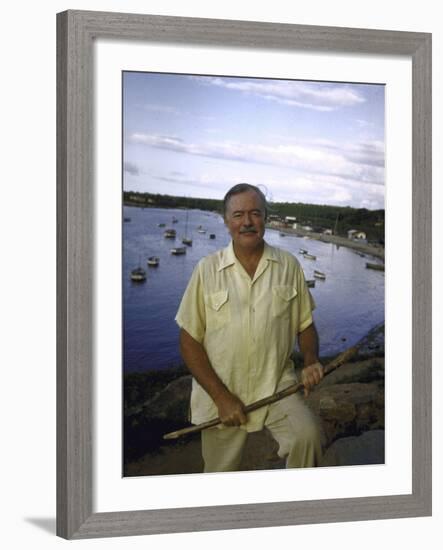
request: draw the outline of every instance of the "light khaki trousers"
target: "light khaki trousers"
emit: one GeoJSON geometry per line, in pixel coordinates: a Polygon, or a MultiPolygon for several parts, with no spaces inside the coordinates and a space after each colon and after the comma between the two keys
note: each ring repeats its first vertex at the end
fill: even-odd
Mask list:
{"type": "MultiPolygon", "coordinates": [[[[281,458],[286,458],[286,468],[302,468],[318,466],[321,456],[321,433],[318,421],[304,402],[304,398],[297,393],[269,406],[268,413],[265,420],[265,425],[279,445],[278,454],[281,458]]],[[[238,427],[211,428],[202,432],[202,452],[204,463],[204,472],[225,472],[239,470],[243,451],[248,435],[247,431],[238,427]]]]}

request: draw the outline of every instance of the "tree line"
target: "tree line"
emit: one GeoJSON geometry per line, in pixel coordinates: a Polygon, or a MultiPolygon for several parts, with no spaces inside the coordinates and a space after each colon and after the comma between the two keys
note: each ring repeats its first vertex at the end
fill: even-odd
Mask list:
{"type": "MultiPolygon", "coordinates": [[[[327,205],[308,204],[302,203],[274,202],[269,204],[268,214],[279,217],[284,220],[287,216],[296,218],[298,223],[312,227],[314,231],[320,232],[326,229],[331,229],[336,235],[347,236],[348,231],[352,229],[365,232],[369,240],[384,243],[384,233],[385,213],[384,209],[370,210],[363,208],[344,207],[327,205]]],[[[186,197],[128,191],[123,191],[123,201],[125,205],[146,207],[169,208],[197,209],[222,213],[222,200],[202,198],[186,197]]]]}

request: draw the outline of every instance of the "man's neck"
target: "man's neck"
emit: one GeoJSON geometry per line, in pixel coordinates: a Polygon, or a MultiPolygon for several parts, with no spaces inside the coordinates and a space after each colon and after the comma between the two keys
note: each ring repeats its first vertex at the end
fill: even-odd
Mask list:
{"type": "Polygon", "coordinates": [[[233,244],[234,253],[236,257],[239,261],[250,277],[253,279],[256,270],[264,251],[264,241],[257,247],[252,249],[248,248],[236,247],[234,243],[233,244]]]}

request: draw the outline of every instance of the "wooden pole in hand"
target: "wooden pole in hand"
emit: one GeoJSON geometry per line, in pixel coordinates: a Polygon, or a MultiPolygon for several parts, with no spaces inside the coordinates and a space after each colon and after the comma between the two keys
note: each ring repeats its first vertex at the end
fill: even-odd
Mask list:
{"type": "MultiPolygon", "coordinates": [[[[287,388],[248,405],[245,408],[245,413],[249,413],[267,405],[269,405],[297,392],[304,387],[302,383],[298,383],[292,385],[287,388]]],[[[163,439],[167,440],[172,439],[176,439],[182,436],[200,432],[205,429],[217,426],[222,422],[218,417],[210,421],[197,425],[171,432],[164,435],[163,439]]],[[[325,366],[324,372],[325,376],[355,356],[361,345],[358,344],[349,348],[336,357],[336,358],[325,366]]]]}

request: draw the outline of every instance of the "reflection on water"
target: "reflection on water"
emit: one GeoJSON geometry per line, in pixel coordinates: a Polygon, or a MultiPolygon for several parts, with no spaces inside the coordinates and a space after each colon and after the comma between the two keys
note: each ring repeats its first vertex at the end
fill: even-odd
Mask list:
{"type": "MultiPolygon", "coordinates": [[[[131,219],[123,224],[123,299],[124,371],[128,372],[169,367],[181,363],[178,348],[178,330],[174,318],[182,296],[194,267],[199,259],[227,245],[230,239],[222,219],[218,214],[195,210],[189,210],[186,230],[186,211],[182,210],[124,207],[124,216],[131,219]],[[176,246],[183,246],[181,240],[186,233],[194,242],[185,255],[171,255],[170,249],[176,246]],[[143,283],[135,283],[130,280],[130,271],[140,263],[147,272],[147,280],[143,283]],[[166,239],[163,235],[165,228],[174,228],[177,233],[176,240],[166,239]],[[157,256],[161,259],[158,267],[148,267],[146,261],[149,256],[157,256]],[[200,226],[207,230],[204,234],[196,230],[200,226]],[[216,235],[215,240],[208,237],[212,233],[216,235]],[[171,223],[175,216],[177,223],[171,223]]],[[[307,279],[313,279],[314,268],[326,274],[326,280],[316,279],[315,287],[310,289],[317,306],[313,316],[320,336],[320,355],[332,355],[355,343],[374,326],[384,321],[384,273],[364,268],[368,257],[362,257],[350,249],[309,239],[288,235],[281,237],[278,231],[267,230],[265,238],[268,243],[289,251],[295,255],[302,265],[307,279]],[[301,247],[317,257],[316,261],[306,259],[299,252],[301,247]]]]}

